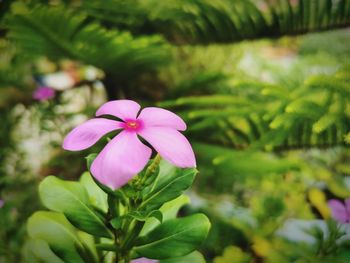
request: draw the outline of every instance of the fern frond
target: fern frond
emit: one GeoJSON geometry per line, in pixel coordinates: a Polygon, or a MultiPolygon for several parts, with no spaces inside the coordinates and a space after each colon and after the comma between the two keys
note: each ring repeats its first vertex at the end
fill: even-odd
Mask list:
{"type": "Polygon", "coordinates": [[[269,150],[308,147],[321,147],[333,145],[344,144],[345,135],[350,131],[350,109],[349,105],[350,97],[348,93],[349,81],[345,74],[341,74],[341,69],[333,76],[318,75],[310,77],[303,85],[291,92],[279,86],[273,91],[273,86],[264,88],[264,84],[258,84],[249,88],[244,83],[234,83],[236,95],[210,95],[195,97],[183,97],[175,100],[161,102],[160,106],[177,107],[181,114],[190,124],[189,133],[200,141],[216,143],[236,148],[248,147],[268,149],[269,150]],[[263,91],[267,89],[272,91],[256,93],[259,89],[263,91]],[[240,87],[245,87],[244,91],[239,93],[240,87]],[[251,96],[250,90],[255,92],[255,96],[251,96]]]}
{"type": "Polygon", "coordinates": [[[273,37],[285,35],[305,33],[306,32],[347,26],[350,22],[349,1],[345,0],[334,1],[326,0],[300,0],[296,1],[288,0],[271,1],[245,0],[179,0],[158,1],[154,0],[132,1],[113,0],[103,1],[93,0],[84,2],[82,7],[91,17],[117,27],[126,28],[136,33],[142,32],[141,28],[150,33],[161,33],[169,40],[176,43],[197,43],[230,42],[240,41],[246,39],[254,39],[264,37],[273,37]]]}
{"type": "Polygon", "coordinates": [[[346,79],[349,81],[346,81],[340,82],[338,77],[334,76],[315,76],[308,79],[309,80],[305,83],[308,88],[310,88],[320,90],[330,90],[341,94],[344,96],[350,96],[350,90],[349,79],[346,79]]]}
{"type": "Polygon", "coordinates": [[[169,50],[165,42],[158,36],[144,37],[134,38],[130,33],[113,30],[108,30],[97,23],[92,23],[88,22],[85,15],[66,8],[62,6],[58,7],[38,6],[25,12],[7,15],[6,25],[9,30],[8,34],[8,38],[21,48],[24,53],[36,56],[47,56],[54,59],[63,58],[68,58],[96,66],[108,72],[112,72],[120,78],[125,78],[132,74],[139,72],[149,71],[169,61],[169,50]]]}

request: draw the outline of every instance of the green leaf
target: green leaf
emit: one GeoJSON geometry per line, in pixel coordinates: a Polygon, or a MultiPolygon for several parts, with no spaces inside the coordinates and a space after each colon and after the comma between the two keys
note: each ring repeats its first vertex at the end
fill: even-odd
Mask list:
{"type": "Polygon", "coordinates": [[[189,263],[187,262],[196,263],[206,263],[206,262],[203,256],[200,252],[196,251],[193,252],[187,255],[182,257],[178,257],[169,259],[162,260],[158,263],[189,263]]]}
{"type": "Polygon", "coordinates": [[[110,221],[110,222],[114,229],[116,229],[116,230],[121,228],[123,219],[123,217],[116,217],[114,218],[110,221]]]}
{"type": "Polygon", "coordinates": [[[95,237],[87,233],[82,231],[78,231],[77,234],[80,240],[82,240],[83,244],[83,250],[78,250],[85,263],[95,263],[99,262],[98,258],[98,254],[96,249],[95,242],[96,241],[95,237]]]}
{"type": "MultiPolygon", "coordinates": [[[[162,205],[163,206],[159,209],[163,216],[163,221],[167,221],[167,220],[176,218],[178,212],[181,207],[189,203],[189,197],[184,195],[181,195],[175,199],[168,202],[162,205]]],[[[154,228],[161,223],[157,219],[153,218],[148,218],[145,223],[140,235],[144,235],[154,228]]]]}
{"type": "Polygon", "coordinates": [[[103,1],[83,1],[82,8],[91,16],[117,28],[125,28],[137,34],[144,34],[143,28],[147,27],[149,33],[159,33],[163,35],[170,41],[180,44],[193,44],[224,43],[264,37],[274,37],[289,34],[298,34],[313,31],[318,31],[348,25],[349,19],[348,2],[344,0],[340,1],[322,0],[317,1],[309,0],[291,1],[293,0],[273,1],[241,0],[240,1],[224,0],[217,1],[207,0],[160,1],[148,0],[142,1],[142,4],[132,5],[127,1],[103,1]],[[323,4],[323,8],[316,8],[323,4]],[[263,8],[260,3],[265,4],[263,8]]]}
{"type": "Polygon", "coordinates": [[[28,263],[38,263],[42,262],[59,263],[65,263],[60,258],[53,253],[49,246],[45,241],[38,239],[31,239],[27,240],[23,247],[23,259],[28,263]]]}
{"type": "Polygon", "coordinates": [[[194,168],[183,169],[177,168],[165,162],[161,162],[159,174],[154,185],[151,190],[145,189],[150,192],[145,195],[144,200],[140,207],[140,209],[147,207],[147,210],[153,210],[157,209],[166,202],[171,200],[179,196],[187,189],[191,186],[195,177],[198,171],[194,168]]]}
{"type": "Polygon", "coordinates": [[[8,38],[14,41],[21,50],[29,56],[46,56],[52,59],[68,58],[81,61],[87,64],[93,65],[106,71],[112,71],[114,76],[118,79],[122,79],[126,80],[130,77],[147,71],[151,71],[162,65],[166,64],[170,59],[170,52],[168,44],[159,35],[135,37],[128,32],[122,32],[115,30],[108,30],[98,23],[86,20],[86,14],[67,8],[63,5],[54,7],[45,5],[36,5],[35,7],[31,7],[25,12],[8,15],[6,21],[6,25],[9,31],[8,38]]]}
{"type": "Polygon", "coordinates": [[[207,235],[210,228],[210,223],[207,217],[203,214],[196,214],[194,215],[183,218],[169,220],[160,225],[143,237],[139,238],[134,249],[141,256],[153,259],[164,259],[183,256],[188,254],[196,249],[203,242],[207,235]]]}
{"type": "Polygon", "coordinates": [[[89,172],[84,172],[82,176],[80,178],[80,182],[85,188],[89,197],[90,203],[104,212],[107,213],[108,210],[107,195],[94,181],[92,177],[89,172]]]}
{"type": "Polygon", "coordinates": [[[39,186],[39,191],[40,197],[43,203],[48,209],[59,212],[62,212],[73,225],[82,230],[90,234],[101,237],[107,237],[111,238],[112,234],[105,225],[103,219],[97,214],[95,212],[89,202],[89,198],[85,189],[79,182],[70,182],[61,180],[54,176],[46,177],[39,186]]]}
{"type": "Polygon", "coordinates": [[[83,249],[83,246],[77,236],[74,228],[62,214],[54,212],[40,211],[33,214],[28,220],[27,228],[29,236],[34,239],[38,239],[47,242],[47,243],[55,254],[61,258],[64,262],[71,263],[84,263],[77,251],[77,248],[83,249]]]}

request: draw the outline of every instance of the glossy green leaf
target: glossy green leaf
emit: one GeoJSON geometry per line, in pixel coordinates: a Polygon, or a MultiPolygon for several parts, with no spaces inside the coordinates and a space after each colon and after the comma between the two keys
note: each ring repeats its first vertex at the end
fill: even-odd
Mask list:
{"type": "Polygon", "coordinates": [[[113,218],[110,222],[110,223],[113,227],[113,228],[117,230],[118,229],[120,229],[122,225],[123,217],[117,217],[113,218]]]}
{"type": "Polygon", "coordinates": [[[64,181],[53,176],[49,176],[43,180],[39,187],[39,191],[40,197],[43,203],[48,209],[59,212],[62,212],[74,226],[92,235],[103,237],[112,237],[112,234],[105,225],[103,220],[93,209],[89,202],[89,197],[84,187],[80,183],[64,181]]]}
{"type": "Polygon", "coordinates": [[[191,186],[195,177],[197,170],[194,168],[183,169],[177,168],[165,162],[161,162],[159,175],[153,187],[145,197],[143,202],[140,208],[147,208],[148,210],[152,210],[157,209],[162,206],[165,202],[169,201],[179,196],[187,189],[191,186]]]}
{"type": "Polygon", "coordinates": [[[78,238],[75,229],[61,213],[52,212],[44,211],[40,211],[33,214],[28,220],[27,228],[29,236],[34,239],[42,240],[46,242],[54,253],[61,258],[64,262],[69,263],[84,263],[77,251],[77,248],[83,249],[83,246],[81,242],[78,238]]]}
{"type": "Polygon", "coordinates": [[[23,252],[22,254],[24,259],[26,263],[40,263],[44,262],[51,263],[65,263],[57,256],[56,256],[45,241],[38,239],[30,239],[28,240],[27,240],[23,247],[23,252]]]}
{"type": "Polygon", "coordinates": [[[82,231],[78,231],[77,234],[79,238],[82,242],[83,246],[83,250],[78,250],[85,263],[95,263],[99,262],[98,258],[98,254],[95,243],[96,242],[96,238],[93,236],[87,233],[82,231]]]}
{"type": "Polygon", "coordinates": [[[207,235],[210,228],[210,223],[207,217],[203,214],[197,214],[183,218],[169,220],[160,225],[143,237],[139,238],[136,245],[135,250],[139,255],[147,258],[158,259],[166,259],[174,257],[178,257],[186,255],[195,250],[203,242],[207,235]]]}
{"type": "MultiPolygon", "coordinates": [[[[158,210],[162,213],[163,217],[163,221],[167,221],[167,220],[176,218],[178,212],[181,207],[189,203],[189,197],[184,195],[181,195],[175,199],[168,202],[162,205],[162,207],[158,210]]],[[[144,226],[141,232],[141,236],[144,235],[161,223],[157,219],[153,218],[148,218],[146,221],[144,226]]]]}
{"type": "Polygon", "coordinates": [[[94,181],[90,173],[88,172],[84,172],[80,178],[80,182],[85,188],[89,197],[90,203],[96,207],[97,207],[103,211],[103,212],[107,212],[108,208],[107,199],[107,195],[94,181]]]}

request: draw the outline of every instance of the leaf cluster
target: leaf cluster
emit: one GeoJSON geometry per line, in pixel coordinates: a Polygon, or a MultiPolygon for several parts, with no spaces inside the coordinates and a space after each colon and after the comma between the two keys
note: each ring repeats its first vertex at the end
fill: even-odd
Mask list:
{"type": "MultiPolygon", "coordinates": [[[[134,258],[144,257],[172,262],[171,260],[185,261],[188,257],[203,263],[203,258],[199,253],[194,251],[204,240],[210,228],[210,224],[206,216],[202,214],[197,214],[177,219],[177,211],[189,200],[181,194],[192,184],[196,171],[195,169],[178,169],[164,162],[160,163],[155,159],[148,167],[146,171],[138,176],[126,186],[120,189],[113,191],[94,180],[88,172],[84,173],[79,182],[65,181],[53,176],[48,177],[39,185],[39,193],[42,204],[51,211],[40,211],[35,213],[29,218],[27,227],[30,238],[25,247],[24,253],[25,257],[33,256],[32,262],[109,262],[109,257],[127,262],[134,258]],[[144,180],[145,176],[152,178],[151,183],[144,180]]],[[[90,156],[88,160],[89,165],[96,156],[90,156]]]]}

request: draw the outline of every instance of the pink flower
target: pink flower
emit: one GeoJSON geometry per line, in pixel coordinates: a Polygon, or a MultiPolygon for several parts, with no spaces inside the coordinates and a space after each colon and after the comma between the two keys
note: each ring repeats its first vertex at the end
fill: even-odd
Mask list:
{"type": "Polygon", "coordinates": [[[55,95],[55,90],[49,87],[44,86],[40,86],[35,90],[33,94],[33,98],[40,101],[44,101],[53,98],[55,95]]]}
{"type": "Polygon", "coordinates": [[[131,260],[131,263],[156,263],[160,262],[158,260],[154,260],[145,258],[141,258],[137,259],[131,260]]]}
{"type": "Polygon", "coordinates": [[[2,208],[4,206],[5,202],[4,200],[0,199],[0,208],[2,208]]]}
{"type": "Polygon", "coordinates": [[[186,130],[186,125],[180,117],[169,111],[161,108],[151,107],[144,108],[138,116],[141,106],[137,103],[130,100],[115,100],[104,104],[96,111],[96,116],[108,115],[112,115],[122,120],[122,122],[104,118],[96,118],[89,120],[72,130],[65,138],[63,144],[63,149],[74,151],[82,150],[90,147],[98,141],[104,135],[112,131],[121,130],[119,134],[112,139],[98,155],[92,164],[90,169],[93,176],[101,183],[115,189],[122,187],[124,185],[144,168],[151,156],[152,150],[140,141],[139,136],[145,140],[166,160],[178,167],[196,167],[195,157],[191,146],[187,139],[179,132],[186,130]]]}
{"type": "Polygon", "coordinates": [[[334,199],[329,200],[328,203],[329,206],[331,210],[332,216],[335,219],[341,223],[350,223],[350,198],[347,198],[344,203],[338,200],[334,199]]]}

